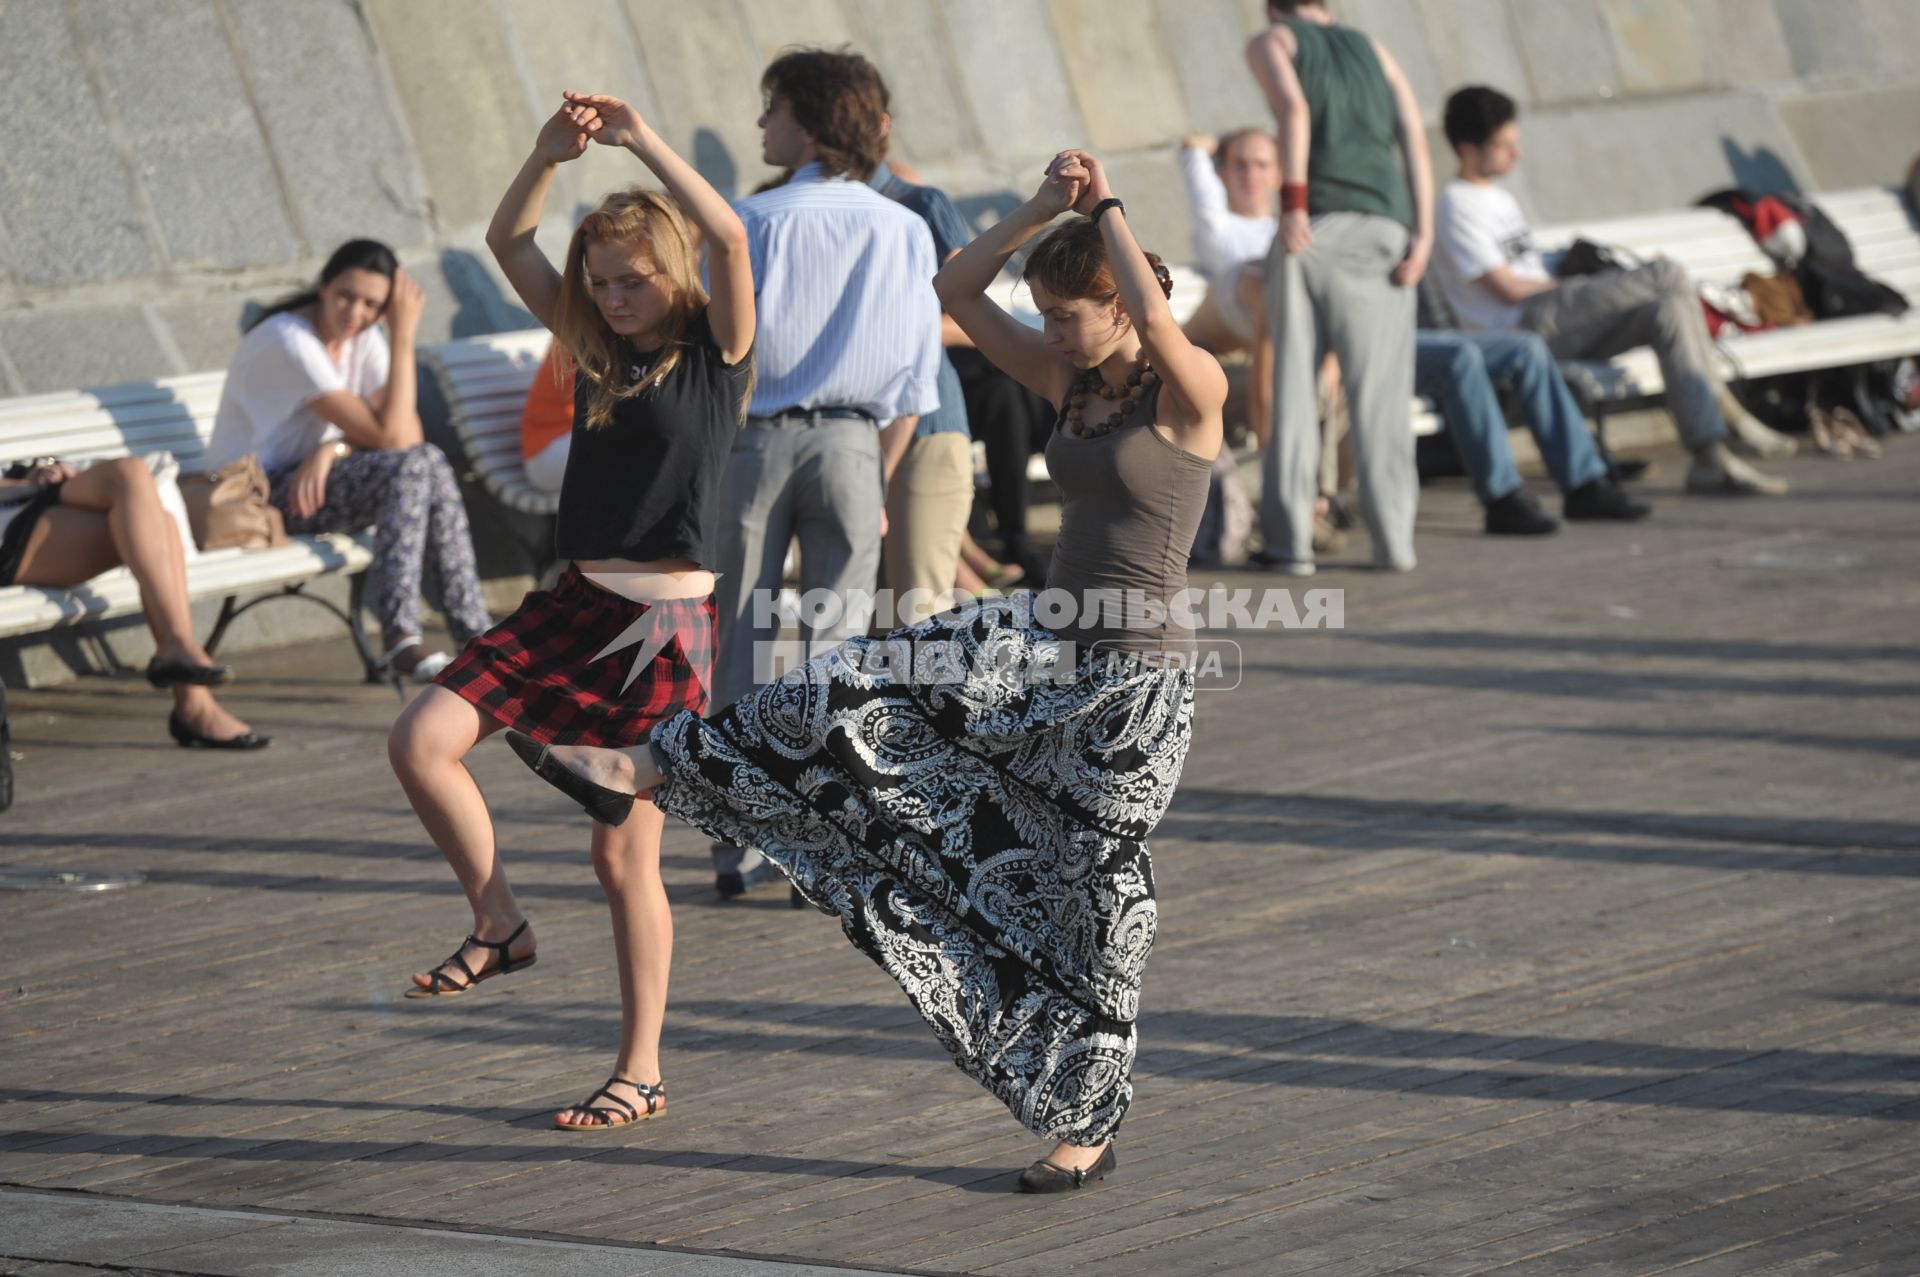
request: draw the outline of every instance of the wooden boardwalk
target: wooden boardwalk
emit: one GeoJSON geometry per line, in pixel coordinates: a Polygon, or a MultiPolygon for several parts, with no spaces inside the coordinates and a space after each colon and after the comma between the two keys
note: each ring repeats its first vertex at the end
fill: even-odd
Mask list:
{"type": "Polygon", "coordinates": [[[495,744],[473,759],[543,946],[540,967],[445,1004],[401,1001],[405,973],[445,954],[467,925],[453,879],[421,833],[383,759],[393,693],[356,685],[344,642],[243,659],[231,703],[278,742],[262,757],[187,755],[165,741],[158,695],[125,680],[13,695],[21,797],[0,822],[0,864],[145,870],[147,885],[107,895],[0,894],[0,1183],[174,1202],[415,1221],[934,1273],[1039,1274],[1811,1274],[1920,1272],[1920,461],[1920,444],[1899,439],[1881,463],[1792,462],[1788,501],[1714,502],[1673,496],[1681,463],[1664,458],[1655,519],[1634,529],[1577,527],[1544,544],[1489,540],[1457,486],[1424,494],[1419,572],[1402,578],[1333,570],[1308,583],[1232,574],[1228,583],[1345,588],[1345,631],[1245,634],[1243,686],[1206,695],[1182,791],[1154,843],[1164,913],[1142,1021],[1143,1053],[1118,1176],[1094,1193],[1033,1200],[1004,1192],[1037,1146],[937,1050],[888,981],[817,915],[790,912],[777,891],[725,906],[712,899],[703,840],[676,826],[666,847],[679,938],[668,1042],[671,1117],[605,1137],[565,1136],[545,1122],[606,1075],[617,1014],[607,922],[584,852],[585,824],[495,744]]]}

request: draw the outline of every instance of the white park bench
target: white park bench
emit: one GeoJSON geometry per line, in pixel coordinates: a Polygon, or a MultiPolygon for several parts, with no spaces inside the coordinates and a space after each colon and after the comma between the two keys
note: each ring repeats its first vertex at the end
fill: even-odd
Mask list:
{"type": "MultiPolygon", "coordinates": [[[[1888,188],[1861,188],[1811,196],[1850,240],[1859,269],[1903,293],[1917,305],[1904,316],[1863,316],[1753,333],[1724,332],[1718,344],[1729,376],[1754,378],[1846,367],[1920,353],[1920,235],[1898,192],[1888,188]]],[[[1749,271],[1768,276],[1776,270],[1738,220],[1714,209],[1696,208],[1661,213],[1578,222],[1540,230],[1536,235],[1542,251],[1560,250],[1579,237],[1647,260],[1663,255],[1685,268],[1697,282],[1732,287],[1749,271]]],[[[1651,349],[1642,348],[1605,362],[1576,361],[1564,366],[1593,411],[1603,413],[1611,405],[1659,398],[1665,386],[1651,349]]]]}
{"type": "MultiPolygon", "coordinates": [[[[224,380],[223,371],[80,391],[0,399],[0,463],[51,455],[78,463],[168,450],[178,459],[183,473],[199,472],[224,380]]],[[[360,624],[366,568],[371,564],[370,534],[293,537],[285,546],[254,550],[189,551],[186,575],[191,600],[220,599],[222,607],[204,646],[212,653],[234,620],[263,601],[297,597],[327,609],[345,625],[371,682],[375,659],[360,624]],[[350,577],[348,609],[302,589],[314,579],[343,573],[350,577]]],[[[137,584],[123,565],[68,589],[18,584],[0,588],[0,639],[18,638],[73,627],[88,627],[141,612],[137,584]]],[[[4,701],[0,698],[0,731],[4,730],[4,701]]],[[[103,642],[108,664],[118,664],[103,642]]]]}

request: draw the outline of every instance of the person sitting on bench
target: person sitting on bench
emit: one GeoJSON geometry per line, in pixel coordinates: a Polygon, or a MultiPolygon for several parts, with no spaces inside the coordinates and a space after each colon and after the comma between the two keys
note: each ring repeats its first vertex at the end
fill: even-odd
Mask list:
{"type": "Polygon", "coordinates": [[[167,727],[180,746],[254,751],[271,743],[217,703],[210,689],[232,679],[230,666],[215,663],[194,635],[185,575],[186,549],[176,520],[165,508],[148,464],[137,456],[97,462],[83,467],[48,457],[10,468],[0,486],[0,584],[72,588],[124,562],[139,585],[142,608],[157,647],[145,673],[153,686],[172,689],[174,705],[167,727]]]}

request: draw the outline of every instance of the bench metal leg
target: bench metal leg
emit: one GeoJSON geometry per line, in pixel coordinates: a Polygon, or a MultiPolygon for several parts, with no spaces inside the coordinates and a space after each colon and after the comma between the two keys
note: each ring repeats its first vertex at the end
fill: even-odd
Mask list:
{"type": "Polygon", "coordinates": [[[269,601],[284,598],[301,599],[326,609],[344,624],[363,666],[365,681],[375,683],[383,681],[376,672],[377,658],[370,648],[359,618],[365,607],[366,573],[355,573],[349,580],[349,606],[344,611],[330,600],[305,593],[300,584],[285,586],[280,592],[260,595],[243,603],[237,603],[238,596],[228,596],[223,600],[220,614],[212,631],[203,645],[210,656],[214,655],[220,642],[231,623],[252,608],[269,601]]]}

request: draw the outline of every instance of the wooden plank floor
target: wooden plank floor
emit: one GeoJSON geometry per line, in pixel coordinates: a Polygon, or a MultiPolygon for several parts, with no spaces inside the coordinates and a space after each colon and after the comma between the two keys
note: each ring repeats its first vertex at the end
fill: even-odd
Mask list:
{"type": "Polygon", "coordinates": [[[703,840],[676,826],[665,851],[678,935],[668,1042],[669,1119],[597,1139],[549,1131],[546,1117],[606,1075],[617,1016],[609,937],[579,818],[493,744],[472,759],[542,944],[540,967],[444,1005],[401,1001],[405,973],[450,950],[467,922],[452,879],[408,810],[383,757],[393,693],[356,684],[344,642],[245,658],[230,703],[278,742],[262,757],[189,756],[165,742],[160,701],[140,683],[99,679],[12,696],[21,797],[0,822],[0,864],[145,870],[146,886],[106,895],[0,894],[0,1182],[176,1202],[412,1220],[939,1273],[1034,1274],[1920,1273],[1920,579],[1920,443],[1897,439],[1880,463],[1792,462],[1789,500],[1721,503],[1675,496],[1679,460],[1663,458],[1655,519],[1634,528],[1573,527],[1547,543],[1489,540],[1457,485],[1423,495],[1420,571],[1404,578],[1335,570],[1306,583],[1230,573],[1227,585],[1344,588],[1346,630],[1243,634],[1244,683],[1205,695],[1182,791],[1154,843],[1164,914],[1146,996],[1136,1109],[1122,1135],[1122,1172],[1095,1193],[1028,1200],[1004,1192],[1036,1144],[943,1058],[889,983],[817,915],[790,912],[777,891],[729,906],[712,899],[703,840]]]}

